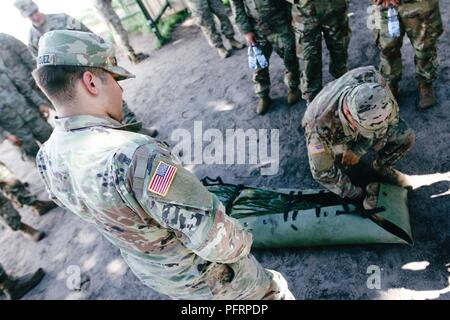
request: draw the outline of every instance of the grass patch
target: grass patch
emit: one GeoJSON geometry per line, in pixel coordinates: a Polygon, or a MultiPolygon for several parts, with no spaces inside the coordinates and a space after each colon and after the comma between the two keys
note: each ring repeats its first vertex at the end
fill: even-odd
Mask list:
{"type": "Polygon", "coordinates": [[[163,39],[162,44],[160,40],[159,46],[161,46],[171,40],[171,37],[173,32],[175,28],[190,16],[190,12],[187,10],[183,10],[179,12],[161,20],[158,23],[158,28],[163,39]]]}

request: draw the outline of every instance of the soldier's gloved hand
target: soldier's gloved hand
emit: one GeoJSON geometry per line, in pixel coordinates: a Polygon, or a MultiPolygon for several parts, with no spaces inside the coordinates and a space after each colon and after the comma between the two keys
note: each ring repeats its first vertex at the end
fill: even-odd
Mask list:
{"type": "Polygon", "coordinates": [[[13,145],[18,146],[19,146],[23,143],[22,142],[19,138],[14,135],[10,135],[12,134],[9,135],[5,138],[10,141],[13,145]]]}
{"type": "Polygon", "coordinates": [[[341,163],[344,165],[351,166],[355,165],[359,163],[360,157],[355,154],[352,150],[348,149],[343,153],[341,163]]]}
{"type": "Polygon", "coordinates": [[[377,5],[383,4],[383,5],[386,9],[390,4],[394,6],[396,6],[400,5],[400,0],[373,0],[373,3],[377,5]]]}
{"type": "Polygon", "coordinates": [[[253,32],[249,32],[245,34],[245,37],[247,42],[249,46],[256,44],[256,34],[253,32]]]}
{"type": "Polygon", "coordinates": [[[46,119],[49,117],[50,111],[50,107],[47,105],[43,104],[39,106],[39,110],[43,117],[46,119]]]}

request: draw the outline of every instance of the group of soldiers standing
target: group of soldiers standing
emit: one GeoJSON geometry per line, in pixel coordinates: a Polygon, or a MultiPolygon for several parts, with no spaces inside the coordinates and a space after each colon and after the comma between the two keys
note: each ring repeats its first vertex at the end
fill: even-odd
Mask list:
{"type": "MultiPolygon", "coordinates": [[[[55,121],[57,129],[39,150],[36,160],[40,175],[52,199],[94,226],[119,249],[124,259],[141,281],[159,292],[181,299],[294,299],[286,281],[277,271],[264,269],[251,254],[252,236],[234,219],[228,216],[223,203],[203,186],[193,174],[186,170],[165,145],[138,132],[133,121],[123,123],[128,113],[121,99],[122,91],[117,82],[134,76],[116,64],[113,48],[78,22],[67,28],[67,18],[57,14],[54,21],[63,21],[66,27],[50,27],[52,16],[41,14],[32,0],[16,0],[17,8],[34,23],[30,41],[39,35],[43,38],[36,47],[37,67],[32,76],[54,105],[59,116],[55,121]],[[84,150],[85,141],[96,141],[89,150],[84,150]],[[108,106],[103,103],[105,96],[112,97],[108,106]],[[78,101],[83,101],[90,109],[83,108],[78,101]]],[[[419,81],[419,107],[426,108],[436,103],[432,85],[437,73],[436,42],[442,31],[438,0],[373,0],[381,16],[381,28],[375,32],[381,53],[380,72],[371,66],[347,70],[348,47],[351,35],[348,17],[348,1],[304,0],[283,1],[275,0],[231,0],[237,24],[250,46],[258,46],[268,61],[273,50],[283,59],[286,69],[285,81],[288,88],[288,104],[294,104],[303,96],[308,106],[302,122],[305,132],[308,157],[313,177],[329,190],[368,209],[376,202],[370,189],[356,186],[346,173],[346,168],[357,164],[362,156],[372,149],[378,154],[371,168],[390,183],[406,186],[404,175],[392,166],[414,146],[415,134],[400,117],[397,100],[401,69],[400,47],[405,32],[415,48],[416,74],[419,81]],[[330,73],[337,79],[322,87],[322,35],[330,52],[330,73]],[[393,5],[398,12],[401,35],[394,40],[389,32],[386,9],[393,5]],[[300,73],[298,54],[305,69],[300,73]]],[[[223,58],[229,56],[214,25],[213,13],[221,20],[223,32],[233,48],[239,49],[243,47],[234,37],[234,31],[219,0],[190,0],[192,10],[203,30],[223,58]]],[[[259,98],[257,113],[264,114],[271,104],[269,69],[257,68],[254,75],[255,92],[259,98]]],[[[10,295],[13,288],[26,288],[30,282],[11,281],[0,269],[0,289],[10,295]]],[[[33,83],[27,83],[36,95],[21,93],[25,98],[38,104],[36,109],[46,114],[44,99],[33,83]]],[[[36,281],[43,272],[39,270],[32,278],[36,281]]],[[[4,80],[13,81],[6,70],[4,80]]],[[[8,127],[7,132],[19,136],[8,127]]]]}
{"type": "MultiPolygon", "coordinates": [[[[285,81],[288,87],[288,104],[295,104],[300,96],[299,83],[303,99],[309,104],[322,89],[322,40],[323,38],[330,53],[329,73],[336,79],[347,72],[348,50],[352,32],[350,28],[348,14],[349,0],[294,0],[278,1],[256,0],[230,0],[237,25],[246,39],[249,46],[255,45],[261,48],[265,56],[269,58],[273,49],[282,58],[287,71],[285,81]],[[300,73],[297,55],[302,63],[304,70],[300,73]]],[[[437,76],[437,68],[438,64],[436,46],[437,40],[443,31],[438,0],[404,0],[400,1],[380,0],[373,0],[374,8],[378,13],[374,15],[379,20],[378,27],[374,29],[375,40],[380,50],[381,63],[380,71],[394,95],[398,97],[400,80],[402,75],[401,49],[404,35],[408,36],[414,48],[417,78],[419,82],[419,108],[426,109],[435,104],[436,100],[432,85],[437,76]],[[400,26],[400,35],[396,37],[389,35],[388,6],[396,6],[400,26]]],[[[213,16],[217,16],[221,23],[222,33],[229,39],[233,39],[234,32],[220,0],[189,0],[193,14],[207,38],[219,50],[219,54],[224,57],[221,36],[215,26],[213,16]]],[[[260,99],[257,108],[257,114],[264,114],[272,103],[269,96],[270,80],[268,68],[255,70],[253,79],[255,86],[255,92],[260,99]]],[[[240,48],[233,40],[229,42],[232,48],[240,48]]]]}

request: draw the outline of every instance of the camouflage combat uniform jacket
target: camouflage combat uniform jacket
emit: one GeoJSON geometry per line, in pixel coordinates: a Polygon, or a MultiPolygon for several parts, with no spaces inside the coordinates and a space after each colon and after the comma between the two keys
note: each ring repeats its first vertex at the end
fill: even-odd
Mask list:
{"type": "Polygon", "coordinates": [[[56,127],[51,137],[40,150],[37,159],[38,168],[48,190],[56,202],[96,226],[103,235],[121,250],[122,256],[141,281],[158,292],[180,299],[259,299],[265,296],[271,284],[271,273],[264,269],[249,252],[252,242],[252,235],[244,231],[237,220],[226,216],[223,204],[202,185],[195,176],[181,166],[176,158],[160,143],[149,137],[128,131],[132,125],[125,126],[110,118],[97,117],[86,115],[56,119],[56,127]],[[177,170],[166,196],[160,196],[149,190],[152,181],[159,171],[158,166],[177,170]]]}
{"type": "MultiPolygon", "coordinates": [[[[352,197],[357,193],[357,189],[335,161],[337,155],[348,149],[352,150],[357,156],[362,156],[375,146],[380,150],[389,143],[393,143],[397,146],[402,144],[411,137],[411,131],[403,120],[399,118],[397,103],[392,95],[393,110],[386,126],[387,131],[374,132],[372,138],[363,137],[357,131],[353,131],[339,116],[339,109],[342,105],[342,98],[356,85],[367,82],[372,82],[386,85],[380,73],[373,66],[361,67],[350,71],[340,78],[328,84],[311,103],[306,110],[302,123],[305,129],[310,167],[313,177],[330,190],[342,197],[352,197]]],[[[386,161],[398,160],[398,153],[401,148],[393,148],[384,155],[386,161]]]]}

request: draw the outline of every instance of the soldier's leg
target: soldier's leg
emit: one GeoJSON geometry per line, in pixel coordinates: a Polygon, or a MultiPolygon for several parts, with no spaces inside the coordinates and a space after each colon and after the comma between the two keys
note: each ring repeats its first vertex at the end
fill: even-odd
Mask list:
{"type": "Polygon", "coordinates": [[[0,264],[0,292],[4,293],[8,299],[12,300],[19,299],[35,287],[41,281],[45,274],[43,270],[39,268],[36,272],[17,278],[9,276],[0,264]]]}
{"type": "MultiPolygon", "coordinates": [[[[270,92],[271,82],[270,78],[269,67],[264,68],[259,68],[255,70],[253,77],[254,89],[257,96],[261,98],[269,96],[270,92]]],[[[269,62],[272,52],[273,52],[273,48],[271,44],[266,37],[262,37],[257,34],[257,46],[259,47],[266,58],[269,62]]]]}
{"type": "Polygon", "coordinates": [[[27,188],[27,185],[23,183],[19,180],[15,178],[11,171],[3,164],[5,163],[0,162],[0,189],[3,193],[9,197],[19,206],[27,205],[31,205],[35,200],[36,202],[36,197],[29,192],[27,188]]]}
{"type": "Polygon", "coordinates": [[[22,226],[21,217],[18,212],[7,198],[1,194],[0,195],[0,222],[5,225],[7,226],[14,231],[16,231],[20,230],[21,224],[22,226]]]}
{"type": "Polygon", "coordinates": [[[297,38],[298,44],[297,52],[303,63],[303,71],[301,75],[301,89],[303,98],[308,102],[312,101],[315,96],[319,93],[322,88],[322,32],[320,26],[319,21],[317,16],[308,16],[304,9],[294,5],[292,10],[293,14],[293,23],[297,38]]]}
{"type": "Polygon", "coordinates": [[[431,0],[426,2],[420,2],[408,4],[403,4],[399,9],[399,13],[406,32],[412,44],[415,53],[416,75],[419,80],[428,83],[432,83],[437,77],[438,60],[436,47],[437,41],[443,31],[442,21],[439,6],[439,1],[435,0],[431,0]]]}
{"type": "Polygon", "coordinates": [[[322,28],[325,41],[330,54],[329,72],[334,78],[338,78],[347,72],[348,51],[351,35],[351,31],[347,14],[348,10],[346,0],[336,1],[336,6],[334,10],[326,13],[327,19],[322,23],[322,28]]]}
{"type": "Polygon", "coordinates": [[[223,46],[222,39],[216,28],[213,15],[210,8],[208,0],[189,0],[188,3],[190,9],[197,23],[200,27],[205,36],[209,42],[211,46],[218,48],[223,46]]]}
{"type": "Polygon", "coordinates": [[[378,154],[377,165],[381,167],[389,167],[391,166],[400,159],[411,149],[415,142],[415,134],[413,130],[405,123],[401,118],[397,126],[392,128],[388,132],[388,138],[387,142],[381,149],[377,150],[378,154]]]}
{"type": "Polygon", "coordinates": [[[235,34],[232,23],[231,22],[228,16],[224,5],[222,1],[220,0],[208,0],[210,9],[213,14],[217,16],[220,22],[221,30],[224,35],[229,39],[233,39],[235,34]]]}
{"type": "Polygon", "coordinates": [[[397,87],[402,75],[402,62],[401,49],[405,32],[402,22],[400,25],[400,37],[394,38],[389,35],[388,26],[387,10],[381,8],[380,17],[380,29],[375,29],[375,38],[380,51],[380,71],[391,87],[397,87]]]}

